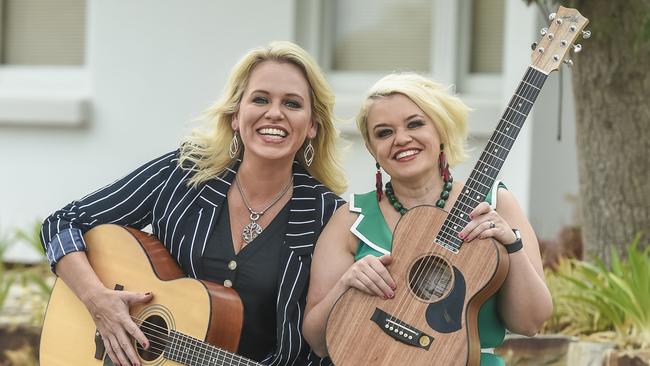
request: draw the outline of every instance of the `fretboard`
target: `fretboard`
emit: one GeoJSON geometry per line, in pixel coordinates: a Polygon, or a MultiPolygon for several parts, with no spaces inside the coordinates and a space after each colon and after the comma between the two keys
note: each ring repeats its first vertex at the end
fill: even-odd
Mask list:
{"type": "Polygon", "coordinates": [[[171,331],[167,345],[164,352],[164,358],[189,366],[228,366],[232,365],[245,366],[263,366],[261,364],[230,352],[219,348],[197,339],[175,331],[171,331]]]}
{"type": "Polygon", "coordinates": [[[464,186],[460,195],[451,210],[436,238],[436,243],[456,253],[464,242],[457,235],[470,222],[469,214],[479,203],[483,202],[492,188],[497,176],[525,121],[548,75],[539,70],[529,67],[510,101],[489,141],[464,186]]]}

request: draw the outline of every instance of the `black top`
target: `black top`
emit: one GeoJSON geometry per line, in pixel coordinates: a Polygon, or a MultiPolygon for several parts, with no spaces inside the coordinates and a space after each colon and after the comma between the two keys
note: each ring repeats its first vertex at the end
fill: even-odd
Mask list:
{"type": "Polygon", "coordinates": [[[224,204],[214,229],[206,246],[202,262],[202,267],[206,280],[221,284],[228,280],[240,297],[244,307],[243,326],[237,354],[254,360],[261,361],[274,350],[276,343],[276,316],[277,282],[281,265],[281,252],[288,219],[288,204],[284,207],[264,229],[261,234],[235,254],[233,246],[227,200],[224,200],[224,204]]]}

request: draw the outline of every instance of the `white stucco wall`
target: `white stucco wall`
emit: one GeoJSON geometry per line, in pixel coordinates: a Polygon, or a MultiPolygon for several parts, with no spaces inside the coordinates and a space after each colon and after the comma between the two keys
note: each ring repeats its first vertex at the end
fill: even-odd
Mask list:
{"type": "MultiPolygon", "coordinates": [[[[87,61],[91,98],[91,117],[85,126],[60,128],[25,125],[0,125],[0,166],[5,167],[0,180],[0,229],[27,227],[34,219],[41,219],[65,204],[119,177],[144,162],[177,146],[180,139],[189,130],[187,122],[196,117],[219,96],[231,67],[249,49],[276,39],[293,39],[294,3],[290,0],[262,1],[224,1],[202,0],[169,0],[163,2],[156,0],[90,0],[88,10],[87,61]]],[[[26,250],[12,250],[7,254],[8,258],[29,256],[26,250]]]]}

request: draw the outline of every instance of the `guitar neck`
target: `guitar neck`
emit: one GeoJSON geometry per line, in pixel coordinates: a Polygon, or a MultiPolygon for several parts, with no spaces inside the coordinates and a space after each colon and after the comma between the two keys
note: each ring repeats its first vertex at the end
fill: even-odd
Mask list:
{"type": "Polygon", "coordinates": [[[502,115],[496,128],[464,186],[459,197],[452,208],[436,239],[437,243],[453,252],[458,252],[463,243],[462,239],[458,238],[458,234],[470,221],[469,214],[479,203],[484,201],[491,189],[532,107],[548,75],[532,66],[527,69],[523,78],[502,115]]]}
{"type": "Polygon", "coordinates": [[[229,366],[233,365],[242,366],[262,366],[262,364],[217,347],[197,339],[175,331],[171,331],[170,336],[165,351],[164,357],[172,361],[189,366],[229,366]]]}

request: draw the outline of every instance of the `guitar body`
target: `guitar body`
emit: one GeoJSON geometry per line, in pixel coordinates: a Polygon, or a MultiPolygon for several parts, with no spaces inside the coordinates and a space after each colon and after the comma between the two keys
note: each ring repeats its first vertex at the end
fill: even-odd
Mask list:
{"type": "MultiPolygon", "coordinates": [[[[163,358],[162,352],[164,340],[159,336],[168,334],[172,330],[209,343],[230,351],[237,351],[243,315],[243,307],[240,299],[234,290],[204,281],[187,278],[160,242],[155,237],[136,230],[114,225],[99,225],[84,236],[87,246],[86,254],[93,269],[103,283],[108,288],[122,287],[124,291],[152,292],[154,296],[150,303],[131,307],[130,312],[132,317],[149,321],[153,324],[141,328],[151,343],[152,354],[138,349],[143,365],[178,365],[182,364],[163,358]]],[[[40,366],[56,366],[113,365],[105,362],[101,349],[103,349],[101,338],[96,337],[96,327],[86,308],[62,280],[57,279],[49,301],[41,336],[40,351],[40,366]]]]}
{"type": "Polygon", "coordinates": [[[331,359],[337,366],[358,365],[478,365],[480,360],[480,346],[477,321],[479,309],[484,302],[499,289],[508,272],[508,257],[504,247],[490,239],[474,241],[463,245],[456,254],[435,243],[436,236],[447,216],[447,212],[432,206],[418,206],[408,211],[398,223],[393,236],[392,262],[389,270],[397,286],[394,298],[387,300],[366,294],[355,289],[349,289],[337,302],[329,317],[327,327],[327,345],[331,359]]]}

